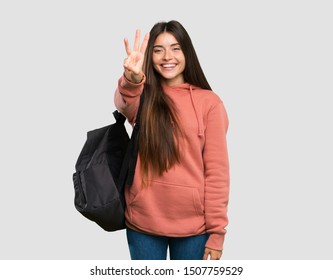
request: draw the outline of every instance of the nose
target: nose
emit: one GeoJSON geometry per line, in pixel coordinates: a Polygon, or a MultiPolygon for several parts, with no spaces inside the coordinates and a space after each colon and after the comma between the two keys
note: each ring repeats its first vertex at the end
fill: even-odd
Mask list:
{"type": "Polygon", "coordinates": [[[164,53],[164,55],[163,59],[166,60],[170,60],[172,57],[171,51],[170,50],[166,50],[164,53]]]}

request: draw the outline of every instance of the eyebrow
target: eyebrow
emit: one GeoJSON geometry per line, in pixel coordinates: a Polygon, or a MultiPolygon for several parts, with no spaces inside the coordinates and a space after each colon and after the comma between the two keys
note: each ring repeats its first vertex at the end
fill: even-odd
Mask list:
{"type": "MultiPolygon", "coordinates": [[[[153,48],[158,47],[165,48],[161,45],[154,45],[153,48]]],[[[178,43],[174,43],[170,45],[172,47],[177,45],[181,45],[178,43]]]]}

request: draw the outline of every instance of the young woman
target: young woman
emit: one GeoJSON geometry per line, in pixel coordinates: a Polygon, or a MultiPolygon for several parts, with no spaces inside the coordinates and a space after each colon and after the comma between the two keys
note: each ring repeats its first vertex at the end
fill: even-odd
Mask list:
{"type": "Polygon", "coordinates": [[[130,252],[132,259],[166,259],[168,247],[171,259],[220,259],[228,221],[227,210],[229,191],[229,168],[226,137],[228,126],[228,117],[222,101],[211,89],[202,70],[190,37],[182,25],[178,21],[158,22],[145,37],[140,46],[140,31],[137,29],[133,49],[130,48],[128,40],[124,39],[127,56],[124,62],[124,75],[119,79],[114,98],[117,109],[126,116],[129,122],[134,125],[141,95],[144,95],[140,122],[138,142],[139,146],[139,154],[133,184],[125,188],[127,236],[130,252]]]}

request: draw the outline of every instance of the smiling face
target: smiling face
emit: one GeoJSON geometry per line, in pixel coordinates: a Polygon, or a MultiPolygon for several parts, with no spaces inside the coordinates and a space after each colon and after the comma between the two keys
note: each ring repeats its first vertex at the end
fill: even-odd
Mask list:
{"type": "Polygon", "coordinates": [[[172,86],[184,83],[184,79],[183,72],[185,68],[185,57],[181,48],[180,45],[172,34],[167,32],[159,34],[154,43],[152,60],[154,69],[159,73],[168,86],[172,86]]]}

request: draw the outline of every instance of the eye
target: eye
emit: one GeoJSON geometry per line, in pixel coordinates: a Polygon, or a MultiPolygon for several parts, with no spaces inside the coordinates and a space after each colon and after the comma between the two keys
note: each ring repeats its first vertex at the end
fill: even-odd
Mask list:
{"type": "Polygon", "coordinates": [[[156,48],[152,51],[155,53],[157,53],[157,54],[162,52],[162,49],[156,48]]]}
{"type": "Polygon", "coordinates": [[[173,51],[180,51],[182,49],[179,47],[175,47],[174,46],[173,51]]]}

